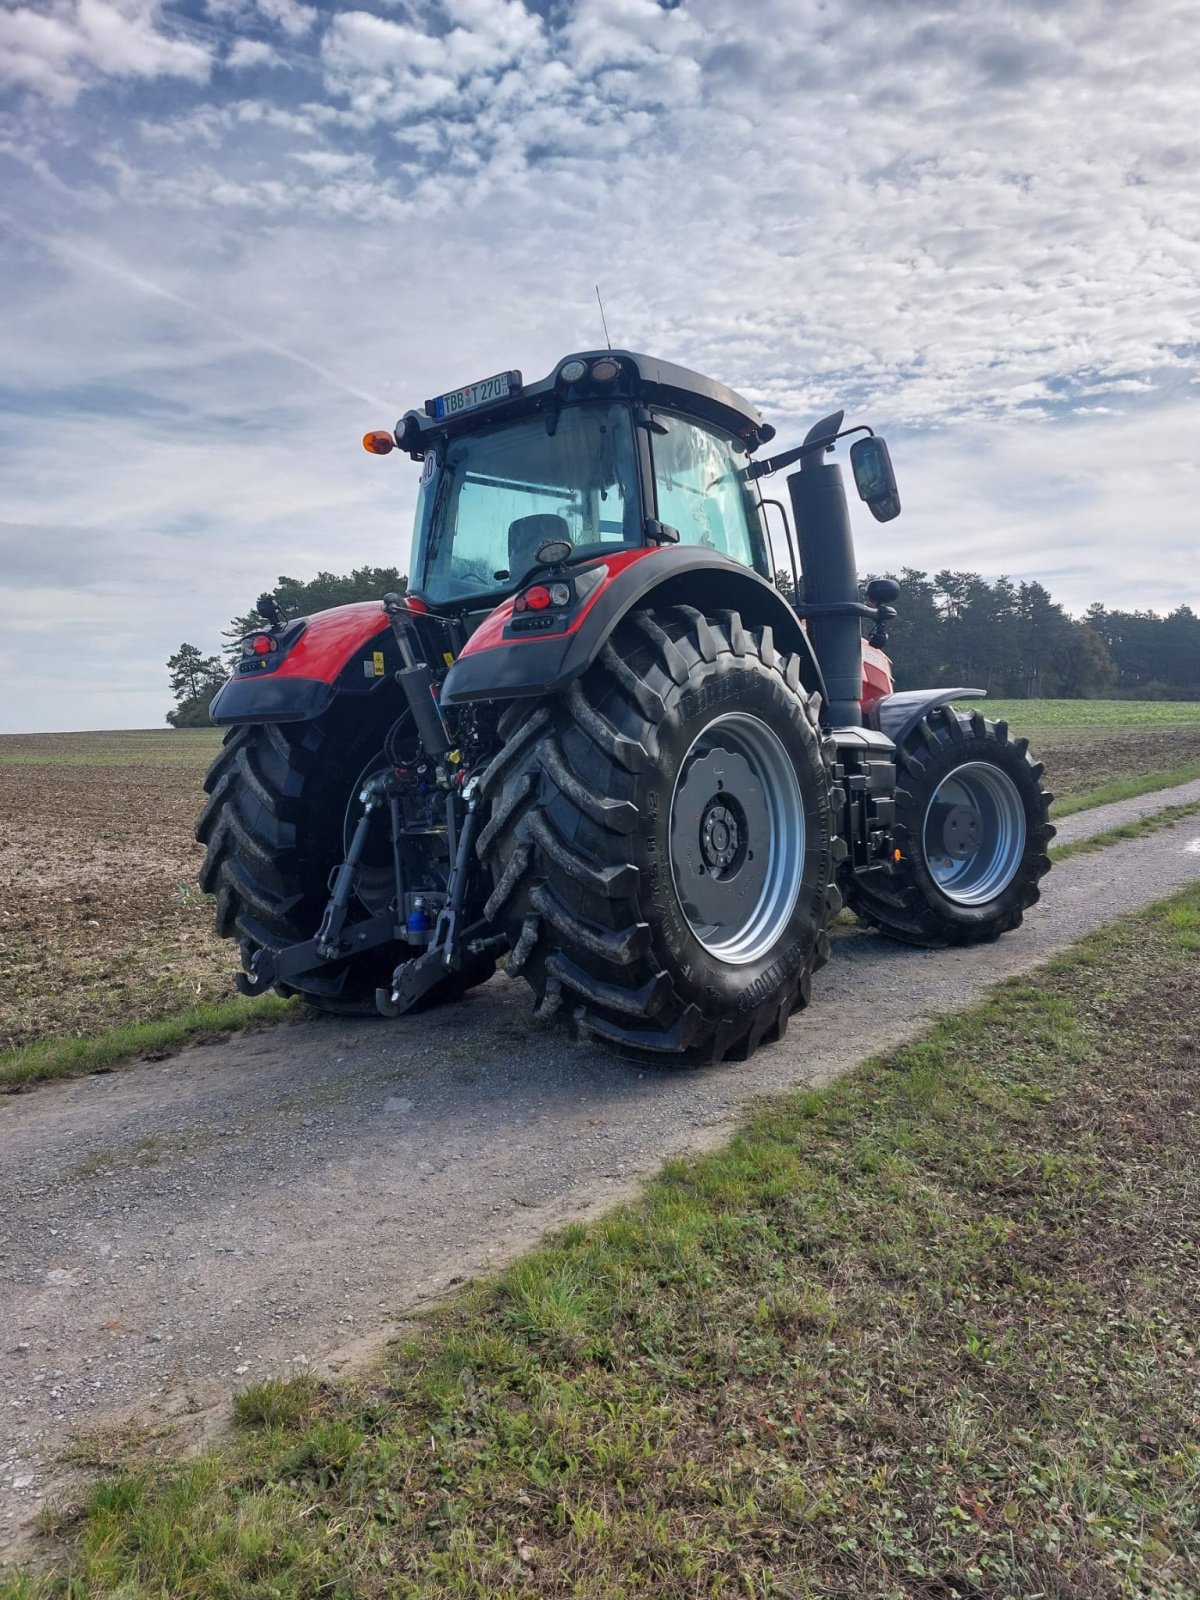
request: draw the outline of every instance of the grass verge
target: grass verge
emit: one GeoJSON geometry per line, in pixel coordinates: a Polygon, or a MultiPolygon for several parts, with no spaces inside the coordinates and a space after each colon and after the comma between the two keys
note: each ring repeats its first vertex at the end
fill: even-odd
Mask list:
{"type": "Polygon", "coordinates": [[[415,1327],[371,1377],[351,1386],[275,1380],[239,1395],[230,1443],[190,1460],[114,1476],[47,1527],[71,1540],[52,1569],[0,1588],[5,1600],[71,1596],[373,1600],[384,1596],[765,1597],[1139,1596],[1185,1600],[1200,1592],[1200,1483],[1197,1091],[1200,1086],[1200,888],[1088,939],[1065,957],[831,1086],[764,1107],[724,1150],[668,1165],[637,1204],[576,1226],[415,1327]]]}
{"type": "Polygon", "coordinates": [[[87,1037],[44,1040],[0,1055],[0,1092],[16,1090],[32,1082],[98,1071],[134,1057],[167,1055],[205,1035],[231,1033],[259,1023],[278,1021],[302,1013],[300,1003],[275,996],[262,997],[203,1004],[167,1018],[106,1030],[87,1037]]]}
{"type": "Polygon", "coordinates": [[[1192,762],[1169,769],[1164,769],[1117,779],[1085,793],[1071,794],[1055,799],[1052,810],[1054,819],[1060,819],[1076,812],[1158,791],[1200,778],[1200,762],[1192,762]]]}
{"type": "Polygon", "coordinates": [[[1120,842],[1160,831],[1187,817],[1200,814],[1200,801],[1168,807],[1108,830],[1057,846],[1052,844],[1048,852],[1053,862],[1060,862],[1072,856],[1102,850],[1120,842]]]}

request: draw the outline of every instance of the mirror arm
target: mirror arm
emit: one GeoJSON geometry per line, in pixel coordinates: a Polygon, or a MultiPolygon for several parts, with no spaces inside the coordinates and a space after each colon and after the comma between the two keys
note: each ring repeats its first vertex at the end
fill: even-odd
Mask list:
{"type": "Polygon", "coordinates": [[[800,604],[794,607],[799,617],[838,616],[857,616],[873,621],[878,621],[878,608],[855,601],[800,604]]]}
{"type": "Polygon", "coordinates": [[[874,429],[864,424],[841,430],[813,441],[806,441],[800,445],[777,456],[763,459],[752,463],[744,470],[748,479],[756,479],[791,465],[805,456],[832,449],[837,440],[859,433],[874,437],[874,429]]]}

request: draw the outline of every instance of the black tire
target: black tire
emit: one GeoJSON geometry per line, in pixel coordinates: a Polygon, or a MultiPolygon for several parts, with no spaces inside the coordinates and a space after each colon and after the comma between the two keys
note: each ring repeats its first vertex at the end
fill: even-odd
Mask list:
{"type": "MultiPolygon", "coordinates": [[[[209,797],[196,823],[196,838],[208,847],[199,875],[200,888],[216,897],[216,932],[239,941],[245,971],[261,948],[276,950],[314,937],[328,900],[330,872],[345,858],[347,808],[365,770],[379,759],[384,738],[397,713],[389,707],[351,718],[337,707],[333,713],[313,722],[233,727],[203,782],[209,797]]],[[[392,944],[333,963],[291,985],[274,985],[281,995],[297,995],[320,1010],[339,1015],[376,1015],[375,987],[386,984],[408,947],[392,944]]],[[[494,973],[494,960],[478,957],[467,970],[447,977],[426,998],[424,1005],[455,999],[494,973]]]]}
{"type": "MultiPolygon", "coordinates": [[[[1026,739],[1010,740],[1006,723],[989,721],[978,711],[964,713],[943,705],[929,712],[899,746],[895,844],[901,855],[892,874],[878,873],[849,880],[845,887],[846,901],[862,922],[904,942],[933,948],[990,941],[1019,926],[1026,910],[1040,898],[1039,881],[1051,868],[1046,849],[1055,832],[1048,819],[1052,796],[1040,786],[1043,765],[1030,759],[1026,739]],[[1010,795],[1023,820],[1024,838],[1014,840],[1006,866],[996,869],[996,892],[988,894],[985,878],[978,903],[964,903],[961,894],[946,891],[946,871],[940,884],[930,860],[927,826],[933,800],[960,768],[1000,774],[999,794],[1010,795]]],[[[988,848],[989,840],[980,838],[979,856],[988,848]]],[[[963,856],[966,868],[976,858],[963,856]]],[[[957,848],[968,851],[969,839],[957,848]]]]}
{"type": "Polygon", "coordinates": [[[697,1062],[747,1058],[763,1042],[781,1038],[791,1013],[808,1003],[812,973],[829,957],[827,926],[842,904],[833,878],[846,847],[835,831],[842,804],[829,776],[834,750],[816,726],[819,697],[801,686],[799,657],[777,654],[769,626],[748,633],[734,611],[712,616],[679,605],[660,613],[640,612],[623,622],[585,677],[552,699],[510,706],[500,721],[503,748],[486,772],[482,787],[491,812],[477,846],[495,885],[485,913],[503,927],[510,941],[509,972],[523,974],[538,998],[538,1015],[556,1016],[628,1053],[697,1062]],[[764,859],[775,863],[790,850],[797,866],[795,895],[772,887],[786,878],[751,865],[754,828],[743,812],[742,853],[710,870],[719,896],[750,893],[752,905],[776,907],[761,923],[762,951],[748,934],[736,961],[720,959],[701,941],[676,888],[672,849],[702,848],[715,799],[684,828],[672,819],[689,791],[676,783],[684,770],[703,788],[733,721],[748,728],[751,720],[769,730],[770,773],[793,771],[804,830],[783,835],[777,821],[792,814],[773,799],[756,837],[772,840],[764,859]]]}

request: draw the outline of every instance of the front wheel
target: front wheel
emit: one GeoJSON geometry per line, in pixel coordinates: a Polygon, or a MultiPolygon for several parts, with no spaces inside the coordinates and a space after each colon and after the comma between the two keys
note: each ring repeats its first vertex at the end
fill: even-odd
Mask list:
{"type": "Polygon", "coordinates": [[[863,922],[907,943],[934,946],[977,943],[994,939],[1021,924],[1025,910],[1039,898],[1039,882],[1051,866],[1045,850],[1055,831],[1047,819],[1052,796],[1041,788],[1042,766],[1029,758],[1026,740],[1010,741],[1006,724],[944,706],[929,711],[897,751],[898,776],[895,828],[896,857],[890,875],[880,871],[850,881],[846,900],[863,922]]]}
{"type": "Polygon", "coordinates": [[[478,845],[495,885],[485,913],[504,927],[512,948],[508,970],[522,972],[537,994],[540,1013],[567,1016],[576,1027],[634,1054],[650,1053],[690,1061],[745,1059],[763,1041],[780,1037],[792,1012],[807,1003],[812,972],[829,956],[826,926],[841,904],[832,878],[845,847],[835,832],[839,807],[830,780],[830,755],[817,726],[817,699],[801,685],[799,657],[777,654],[769,627],[747,632],[736,612],[711,616],[680,606],[627,619],[582,681],[534,707],[517,703],[501,719],[504,746],[483,779],[490,815],[478,845]]]}

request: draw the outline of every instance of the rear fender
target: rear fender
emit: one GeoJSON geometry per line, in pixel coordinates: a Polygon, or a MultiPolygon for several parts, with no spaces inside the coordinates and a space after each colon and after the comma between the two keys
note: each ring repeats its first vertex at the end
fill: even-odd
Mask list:
{"type": "Polygon", "coordinates": [[[310,720],[322,714],[339,695],[361,698],[378,690],[401,665],[395,640],[381,602],[373,601],[340,606],[313,615],[273,663],[270,657],[243,658],[209,705],[210,716],[219,725],[310,720]]]}
{"type": "Polygon", "coordinates": [[[777,649],[800,654],[802,681],[807,689],[825,692],[820,670],[798,617],[774,587],[748,569],[711,550],[686,545],[617,551],[603,562],[607,573],[574,615],[565,617],[553,631],[535,635],[513,630],[513,599],[499,606],[471,636],[447,676],[441,692],[442,705],[463,705],[474,701],[538,697],[562,688],[586,672],[623,618],[638,607],[686,604],[709,613],[735,609],[747,627],[771,626],[777,649]]]}
{"type": "Polygon", "coordinates": [[[943,690],[914,690],[887,695],[875,701],[866,713],[866,725],[887,735],[896,746],[900,746],[905,738],[929,711],[954,700],[986,697],[986,691],[978,688],[957,687],[943,690]]]}

